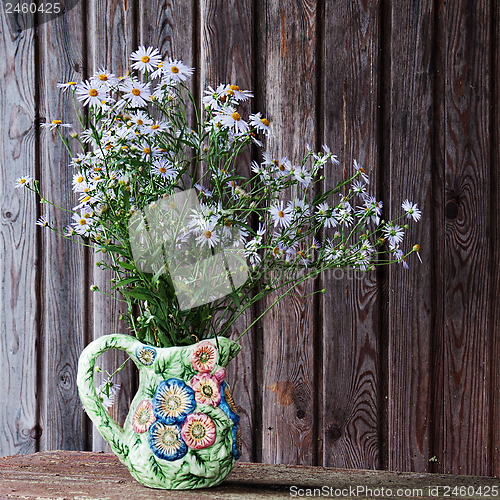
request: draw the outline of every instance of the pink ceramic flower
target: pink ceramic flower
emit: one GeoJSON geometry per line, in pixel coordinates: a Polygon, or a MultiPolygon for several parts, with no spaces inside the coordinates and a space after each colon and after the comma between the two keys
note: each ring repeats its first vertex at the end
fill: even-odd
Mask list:
{"type": "Polygon", "coordinates": [[[196,402],[200,404],[206,404],[215,407],[219,405],[221,398],[220,386],[218,380],[213,376],[208,373],[200,373],[192,378],[190,384],[194,392],[196,402]]]}
{"type": "Polygon", "coordinates": [[[219,381],[217,382],[221,383],[224,381],[226,374],[225,369],[222,367],[221,367],[214,373],[214,377],[219,381]]]}
{"type": "Polygon", "coordinates": [[[151,401],[147,400],[143,400],[138,405],[133,417],[132,423],[135,433],[142,433],[146,432],[156,419],[156,418],[153,412],[153,406],[151,401]]]}
{"type": "Polygon", "coordinates": [[[193,369],[199,372],[209,372],[215,367],[217,360],[217,349],[211,342],[207,341],[201,341],[195,348],[191,356],[191,362],[193,369]]]}
{"type": "Polygon", "coordinates": [[[188,415],[181,429],[181,434],[184,441],[189,448],[197,450],[209,447],[215,442],[216,436],[216,428],[214,422],[208,415],[201,413],[193,413],[188,415]]]}

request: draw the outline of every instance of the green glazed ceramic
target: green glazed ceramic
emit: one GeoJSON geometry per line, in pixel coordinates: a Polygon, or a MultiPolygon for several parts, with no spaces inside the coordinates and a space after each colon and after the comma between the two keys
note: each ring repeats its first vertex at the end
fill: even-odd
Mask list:
{"type": "Polygon", "coordinates": [[[227,476],[242,452],[239,431],[239,418],[225,376],[225,367],[241,348],[238,344],[226,338],[209,339],[187,347],[154,348],[143,344],[133,337],[121,334],[113,334],[101,337],[87,346],[82,353],[79,361],[77,381],[80,397],[87,413],[111,448],[137,481],[148,487],[167,489],[191,489],[219,485],[227,476]],[[139,389],[131,404],[123,429],[110,417],[96,393],[94,382],[95,363],[98,356],[108,349],[124,349],[139,369],[139,389]]]}

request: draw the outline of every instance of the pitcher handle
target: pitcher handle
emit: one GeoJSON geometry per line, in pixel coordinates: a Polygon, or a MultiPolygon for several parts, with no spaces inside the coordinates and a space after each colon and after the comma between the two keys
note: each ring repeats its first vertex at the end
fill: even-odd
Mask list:
{"type": "Polygon", "coordinates": [[[82,352],[78,362],[77,385],[80,397],[88,415],[94,424],[98,427],[100,432],[104,438],[109,444],[114,452],[121,458],[125,458],[128,454],[128,448],[123,439],[124,430],[113,420],[104,407],[97,393],[94,383],[95,362],[99,355],[108,350],[113,349],[122,349],[130,356],[136,365],[139,365],[135,355],[136,348],[142,345],[137,339],[128,335],[120,334],[105,335],[91,342],[82,352]]]}

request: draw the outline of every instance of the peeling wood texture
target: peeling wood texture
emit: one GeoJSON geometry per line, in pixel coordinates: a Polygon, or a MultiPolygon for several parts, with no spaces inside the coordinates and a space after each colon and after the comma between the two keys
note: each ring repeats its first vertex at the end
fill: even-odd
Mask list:
{"type": "MultiPolygon", "coordinates": [[[[440,497],[478,499],[484,499],[484,491],[494,491],[493,487],[499,488],[499,481],[493,478],[434,474],[397,473],[385,471],[352,470],[305,466],[293,466],[247,463],[239,462],[222,485],[208,489],[181,491],[169,491],[146,488],[131,477],[128,471],[113,454],[53,451],[39,453],[22,457],[0,457],[0,498],[5,499],[44,499],[77,498],[89,500],[121,500],[125,498],[148,499],[178,498],[203,500],[216,499],[233,499],[290,498],[296,492],[302,492],[302,496],[313,496],[313,492],[325,488],[334,490],[328,497],[341,499],[358,498],[362,499],[381,498],[380,491],[388,492],[382,498],[425,498],[440,497]]],[[[497,494],[490,493],[489,498],[498,498],[497,494]]]]}
{"type": "MultiPolygon", "coordinates": [[[[423,208],[422,222],[412,225],[406,249],[420,242],[422,263],[412,258],[409,271],[398,266],[363,275],[332,271],[308,283],[258,322],[242,341],[243,350],[227,371],[242,416],[243,461],[330,467],[500,476],[500,219],[498,214],[500,147],[500,2],[493,0],[466,1],[306,0],[82,0],[58,19],[31,29],[14,32],[0,7],[0,268],[2,284],[0,295],[0,457],[54,449],[100,451],[108,448],[82,410],[76,391],[76,362],[84,345],[103,334],[122,331],[119,303],[89,291],[91,283],[108,290],[108,276],[94,265],[101,258],[33,225],[42,212],[64,225],[61,214],[36,205],[34,198],[12,188],[15,179],[25,173],[40,179],[43,190],[59,204],[74,206],[67,155],[56,134],[38,127],[47,119],[73,120],[71,96],[55,91],[56,82],[86,78],[102,65],[119,75],[129,66],[128,55],[140,45],[157,45],[165,57],[178,58],[197,69],[190,83],[199,103],[205,86],[227,82],[254,90],[254,98],[243,111],[262,111],[270,120],[275,134],[266,140],[266,149],[295,161],[308,143],[317,150],[325,143],[339,156],[340,168],[327,167],[322,187],[331,188],[348,173],[355,158],[371,176],[372,193],[384,202],[385,214],[396,217],[406,197],[423,208]],[[326,294],[302,298],[325,287],[326,294]]],[[[233,475],[248,495],[271,496],[289,492],[253,489],[250,474],[307,470],[240,465],[233,475]]],[[[122,388],[112,416],[122,422],[136,389],[136,370],[131,366],[118,375],[122,388]]],[[[232,334],[235,339],[267,306],[260,303],[235,325],[232,334]]],[[[109,352],[98,363],[111,372],[125,359],[121,352],[109,352]]],[[[259,152],[253,149],[239,160],[238,171],[246,173],[259,152]]],[[[111,457],[89,455],[94,462],[117,466],[111,457]]],[[[42,466],[52,455],[37,455],[33,467],[42,466]]]]}

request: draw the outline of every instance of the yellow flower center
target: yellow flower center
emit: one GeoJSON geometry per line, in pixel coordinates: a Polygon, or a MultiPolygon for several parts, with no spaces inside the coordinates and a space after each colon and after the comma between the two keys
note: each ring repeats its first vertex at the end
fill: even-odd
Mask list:
{"type": "Polygon", "coordinates": [[[234,91],[230,89],[227,91],[227,94],[232,96],[233,94],[234,96],[234,91]]]}
{"type": "Polygon", "coordinates": [[[136,96],[139,96],[141,92],[140,93],[140,89],[136,88],[135,88],[133,89],[132,90],[132,94],[136,96]]]}
{"type": "Polygon", "coordinates": [[[85,225],[86,223],[86,219],[82,218],[81,220],[80,218],[80,222],[79,220],[80,225],[85,225]]]}
{"type": "Polygon", "coordinates": [[[171,69],[172,73],[176,74],[180,72],[179,71],[178,67],[174,66],[172,66],[171,69]]]}
{"type": "Polygon", "coordinates": [[[150,154],[151,151],[150,148],[147,147],[143,149],[144,153],[146,154],[150,154]]]}
{"type": "Polygon", "coordinates": [[[96,97],[98,95],[98,91],[95,89],[90,89],[89,92],[88,92],[91,97],[96,97]]]}
{"type": "Polygon", "coordinates": [[[66,83],[69,85],[77,85],[77,82],[75,82],[71,81],[71,82],[66,83]]]}
{"type": "Polygon", "coordinates": [[[162,173],[165,173],[166,172],[166,168],[164,167],[160,167],[159,171],[162,173]]]}
{"type": "Polygon", "coordinates": [[[83,176],[79,176],[77,180],[78,183],[84,182],[82,181],[84,180],[83,176]]]}
{"type": "Polygon", "coordinates": [[[418,250],[419,252],[421,248],[419,244],[415,244],[413,247],[414,250],[418,252],[418,250]]]}
{"type": "Polygon", "coordinates": [[[136,122],[139,126],[143,125],[143,120],[139,119],[137,119],[136,122]]]}
{"type": "Polygon", "coordinates": [[[269,126],[270,124],[269,120],[265,119],[267,118],[262,118],[261,121],[265,126],[269,126]]]}
{"type": "Polygon", "coordinates": [[[24,184],[26,181],[26,179],[24,178],[20,180],[20,184],[24,184]]]}
{"type": "Polygon", "coordinates": [[[150,59],[147,55],[143,55],[145,56],[142,56],[141,60],[143,63],[147,63],[151,60],[150,59]]]}
{"type": "Polygon", "coordinates": [[[235,85],[230,85],[230,90],[237,91],[241,90],[240,89],[239,86],[235,85]]]}
{"type": "Polygon", "coordinates": [[[241,119],[241,117],[239,113],[235,112],[231,115],[232,117],[235,121],[240,121],[241,119]]]}
{"type": "Polygon", "coordinates": [[[52,124],[57,125],[63,124],[62,123],[62,121],[60,120],[52,120],[52,124]]]}
{"type": "Polygon", "coordinates": [[[284,212],[280,210],[279,212],[278,210],[278,216],[281,218],[283,218],[285,214],[284,213],[284,212]]]}
{"type": "Polygon", "coordinates": [[[285,166],[282,164],[280,164],[279,167],[280,171],[285,171],[285,166]]]}
{"type": "Polygon", "coordinates": [[[204,232],[204,234],[205,238],[210,239],[212,235],[212,233],[208,230],[204,232]]]}
{"type": "Polygon", "coordinates": [[[159,128],[160,126],[157,124],[155,124],[151,126],[151,129],[155,130],[159,128]]]}
{"type": "Polygon", "coordinates": [[[99,78],[100,81],[107,81],[108,79],[107,75],[105,74],[100,74],[98,78],[99,78]]]}

